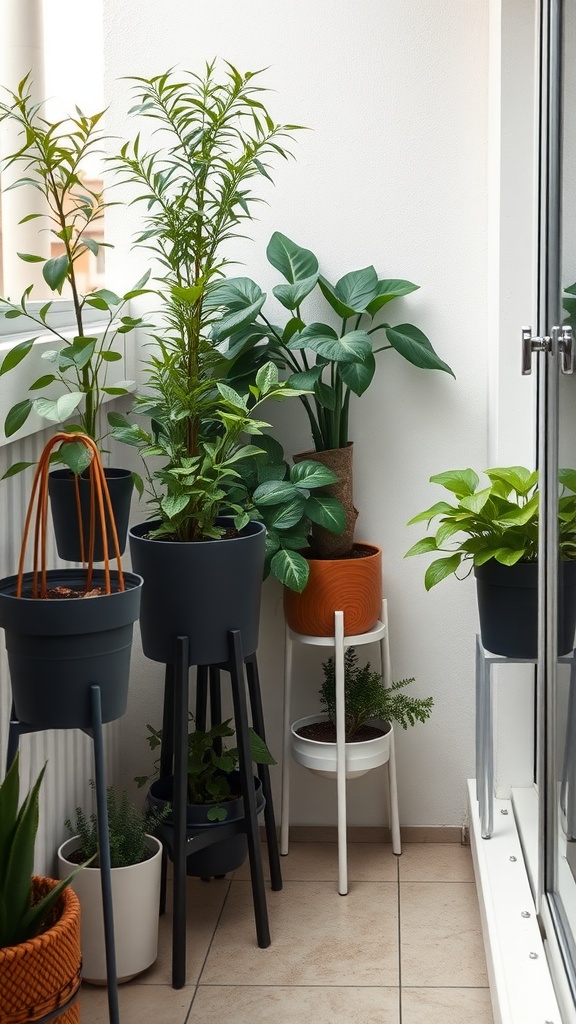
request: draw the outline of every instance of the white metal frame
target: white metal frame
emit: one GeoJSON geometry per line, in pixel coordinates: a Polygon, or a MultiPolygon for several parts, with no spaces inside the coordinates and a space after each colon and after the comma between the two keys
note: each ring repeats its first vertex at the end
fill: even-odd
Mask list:
{"type": "MultiPolygon", "coordinates": [[[[280,851],[283,856],[289,853],[289,829],[291,718],[290,714],[292,682],[293,647],[295,642],[305,645],[334,648],[335,656],[337,757],[338,843],[338,890],[341,896],[348,893],[347,860],[346,779],[345,721],[344,704],[344,653],[346,649],[378,642],[380,647],[381,669],[385,687],[391,686],[390,657],[387,600],[382,601],[382,617],[370,631],[362,634],[345,636],[344,631],[344,615],[342,611],[335,611],[334,616],[335,623],[333,636],[323,637],[300,634],[286,626],[284,675],[284,704],[280,851]]],[[[390,736],[390,756],[386,764],[393,853],[401,855],[401,843],[398,811],[394,734],[392,726],[390,736]]]]}

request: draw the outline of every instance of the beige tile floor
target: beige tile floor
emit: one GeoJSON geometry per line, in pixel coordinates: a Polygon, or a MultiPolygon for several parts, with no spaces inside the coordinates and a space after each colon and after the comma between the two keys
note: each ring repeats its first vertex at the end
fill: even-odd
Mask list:
{"type": "MultiPolygon", "coordinates": [[[[365,1024],[493,1024],[470,849],[453,844],[407,844],[401,857],[395,857],[388,846],[363,842],[349,845],[349,895],[337,895],[337,849],[333,843],[292,843],[289,856],[281,859],[285,887],[278,893],[267,891],[272,943],[265,951],[256,945],[249,876],[245,867],[229,879],[207,883],[188,878],[188,910],[187,985],[178,992],[171,988],[170,914],[161,918],[159,958],[150,971],[120,988],[121,1024],[220,1024],[224,1019],[238,1024],[301,1024],[312,1018],[315,1024],[348,1024],[357,1020],[365,1024]]],[[[81,1024],[107,1024],[106,991],[84,984],[81,997],[81,1024]]]]}

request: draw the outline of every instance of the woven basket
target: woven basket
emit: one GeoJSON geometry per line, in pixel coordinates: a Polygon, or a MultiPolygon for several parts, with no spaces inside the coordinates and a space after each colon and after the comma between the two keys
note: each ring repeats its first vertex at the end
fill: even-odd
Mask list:
{"type": "MultiPolygon", "coordinates": [[[[56,905],[51,924],[44,932],[32,939],[16,945],[0,949],[0,1021],[4,1024],[28,1024],[39,1019],[63,1006],[77,991],[80,985],[81,958],[80,939],[80,902],[72,889],[66,888],[56,905]]],[[[58,883],[52,879],[33,877],[33,899],[39,899],[58,883]]],[[[80,1018],[78,1001],[55,1019],[55,1024],[78,1024],[80,1018]]]]}

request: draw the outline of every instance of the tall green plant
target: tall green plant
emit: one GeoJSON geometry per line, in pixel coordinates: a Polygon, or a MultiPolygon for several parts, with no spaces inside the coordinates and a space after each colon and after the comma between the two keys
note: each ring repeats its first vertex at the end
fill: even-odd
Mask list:
{"type": "MultiPolygon", "coordinates": [[[[41,263],[43,278],[50,290],[60,297],[66,284],[70,288],[74,320],[73,338],[59,326],[51,299],[37,309],[32,303],[33,285],[25,290],[19,302],[0,298],[0,313],[7,319],[21,319],[27,334],[36,332],[10,349],[0,364],[0,378],[18,366],[32,351],[39,334],[51,334],[58,347],[43,352],[47,372],[29,384],[29,396],[14,404],[3,423],[6,436],[13,436],[24,424],[32,411],[57,424],[74,417],[63,429],[72,433],[81,431],[100,442],[98,413],[105,396],[126,395],[134,382],[107,383],[108,368],[123,357],[116,340],[142,326],[142,318],[129,316],[126,308],[130,299],[142,293],[149,274],[121,297],[106,288],[82,294],[78,277],[78,262],[89,253],[96,255],[102,245],[89,234],[94,224],[101,219],[109,204],[102,191],[88,187],[83,170],[87,159],[100,152],[104,138],[99,127],[103,112],[88,116],[78,110],[74,116],[52,124],[43,115],[43,105],[32,100],[28,74],[0,106],[0,124],[7,123],[19,129],[21,148],[6,157],[2,166],[23,165],[23,175],[8,187],[38,190],[45,200],[46,213],[30,212],[22,222],[38,219],[43,230],[63,248],[62,254],[51,258],[32,253],[17,252],[20,259],[29,264],[41,263]],[[97,310],[103,324],[96,336],[86,320],[86,310],[97,310]],[[48,388],[50,396],[39,394],[48,388]]],[[[77,473],[85,469],[90,456],[84,447],[71,443],[62,446],[58,458],[77,473]]],[[[11,467],[7,476],[27,467],[31,463],[19,463],[11,467]]]]}
{"type": "Polygon", "coordinates": [[[272,287],[273,295],[289,314],[285,324],[275,326],[264,306],[267,296],[253,280],[242,277],[222,281],[210,293],[210,303],[224,310],[224,316],[212,326],[213,337],[219,343],[225,343],[231,379],[253,373],[253,364],[269,358],[288,369],[290,385],[313,393],[300,396],[307,414],[316,451],[345,447],[349,441],[349,408],[352,395],[362,396],[371,383],[376,371],[375,355],[392,349],[418,368],[443,370],[453,376],[453,371],[437,354],[425,334],[414,325],[405,323],[394,326],[379,320],[380,310],[396,298],[407,296],[419,287],[406,280],[379,278],[373,266],[349,272],[332,285],[321,273],[317,256],[279,232],[274,232],[267,248],[267,259],[287,282],[272,287]],[[302,305],[307,296],[318,297],[323,296],[337,324],[307,320],[302,305]]]}
{"type": "Polygon", "coordinates": [[[42,768],[40,774],[19,809],[20,790],[19,759],[18,753],[0,787],[0,948],[16,945],[36,936],[43,930],[48,916],[73,875],[54,886],[47,895],[37,902],[33,903],[32,879],[35,843],[39,818],[39,792],[46,766],[42,768]]]}
{"type": "MultiPolygon", "coordinates": [[[[161,523],[155,535],[184,540],[220,536],[224,529],[215,522],[238,461],[259,451],[243,443],[243,434],[258,434],[266,424],[255,419],[252,412],[265,398],[282,399],[303,392],[279,380],[276,368],[267,361],[240,392],[224,382],[222,359],[211,338],[221,315],[210,296],[228,261],[224,247],[241,234],[258,199],[251,188],[254,179],[270,178],[269,158],[289,155],[284,142],[296,126],[275,124],[264,105],[256,71],[243,74],[228,63],[222,80],[218,79],[214,62],[207,64],[204,74],[167,72],[149,79],[134,78],[137,101],[131,112],[152,122],[160,148],[145,150],[140,136],[123,146],[115,163],[123,180],[137,190],[134,202],[143,208],[144,229],[135,240],[155,256],[158,272],[156,283],[164,325],[153,335],[157,348],[146,365],[146,392],[136,399],[135,410],[150,419],[148,430],[114,414],[110,420],[116,437],[138,447],[144,457],[159,456],[163,466],[148,475],[149,498],[161,523]]],[[[238,328],[250,319],[256,308],[237,317],[238,328]]],[[[243,508],[234,508],[239,527],[247,520],[243,508]]]]}

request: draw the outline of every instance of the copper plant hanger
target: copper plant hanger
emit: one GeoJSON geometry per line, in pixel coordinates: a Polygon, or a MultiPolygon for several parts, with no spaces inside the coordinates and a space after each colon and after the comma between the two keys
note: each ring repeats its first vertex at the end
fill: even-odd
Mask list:
{"type": "Polygon", "coordinates": [[[86,591],[90,591],[92,587],[95,536],[97,517],[101,528],[104,569],[104,585],[107,596],[111,593],[110,563],[106,522],[107,516],[111,530],[115,557],[118,568],[117,590],[125,590],[118,536],[111,501],[99,450],[94,440],[87,435],[79,433],[71,434],[60,432],[49,440],[43,451],[36,469],[26,516],[19,563],[16,596],[21,598],[26,548],[32,520],[34,516],[34,546],[32,584],[32,598],[46,599],[48,595],[46,561],[46,545],[48,510],[48,481],[51,451],[59,443],[79,443],[89,450],[92,456],[88,469],[90,484],[90,509],[88,555],[86,559],[83,531],[81,525],[81,511],[79,477],[75,474],[75,489],[76,505],[80,530],[80,548],[82,562],[87,565],[86,591]]]}

